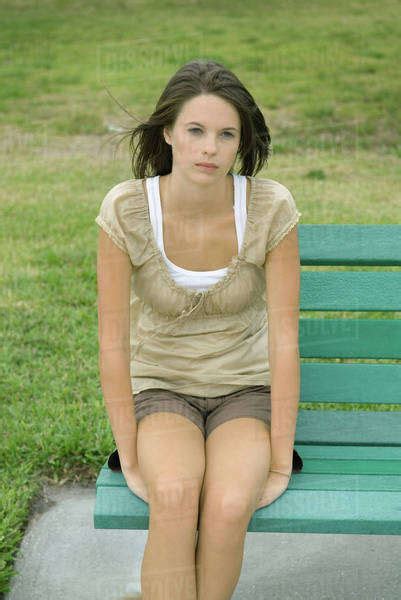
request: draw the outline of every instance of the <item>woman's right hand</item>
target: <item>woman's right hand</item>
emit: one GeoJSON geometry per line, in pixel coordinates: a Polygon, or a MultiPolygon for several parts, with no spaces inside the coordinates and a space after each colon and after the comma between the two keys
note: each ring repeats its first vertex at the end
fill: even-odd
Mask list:
{"type": "Polygon", "coordinates": [[[144,481],[140,472],[138,464],[134,465],[136,466],[130,467],[122,467],[121,465],[122,472],[128,487],[133,493],[147,503],[149,502],[148,495],[147,487],[144,481]]]}

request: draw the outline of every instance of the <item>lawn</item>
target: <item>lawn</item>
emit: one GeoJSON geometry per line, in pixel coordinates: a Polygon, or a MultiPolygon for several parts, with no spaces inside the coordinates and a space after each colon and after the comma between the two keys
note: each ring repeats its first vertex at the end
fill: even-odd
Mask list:
{"type": "MultiPolygon", "coordinates": [[[[96,258],[98,226],[93,222],[104,195],[115,183],[132,177],[127,142],[116,148],[115,134],[118,129],[136,124],[120,106],[142,119],[149,115],[169,78],[185,62],[197,57],[219,60],[235,72],[251,92],[263,112],[273,137],[273,154],[268,166],[256,176],[279,180],[292,191],[304,223],[399,223],[401,124],[399,93],[399,3],[390,0],[374,1],[220,1],[108,2],[101,0],[86,2],[0,1],[1,19],[0,153],[1,157],[1,310],[0,417],[3,434],[0,480],[0,594],[8,590],[14,561],[32,509],[44,481],[62,484],[68,481],[95,482],[98,471],[114,444],[102,398],[98,369],[96,258]]],[[[372,314],[396,319],[397,313],[372,314]]]]}

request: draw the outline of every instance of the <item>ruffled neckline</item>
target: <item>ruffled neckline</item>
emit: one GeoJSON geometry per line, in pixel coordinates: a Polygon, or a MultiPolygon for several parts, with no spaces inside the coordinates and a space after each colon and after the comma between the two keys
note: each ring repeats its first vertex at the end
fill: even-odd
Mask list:
{"type": "Polygon", "coordinates": [[[256,178],[252,176],[247,176],[250,180],[250,197],[242,245],[240,251],[237,255],[233,256],[228,266],[225,275],[206,290],[200,292],[196,289],[178,285],[172,277],[165,262],[154,235],[153,229],[150,217],[148,204],[144,189],[146,183],[145,179],[141,179],[135,180],[138,184],[144,209],[145,209],[146,218],[145,222],[146,232],[154,254],[157,258],[162,276],[169,287],[176,292],[181,293],[191,300],[210,296],[216,293],[229,284],[236,274],[239,268],[240,263],[245,260],[245,255],[250,239],[252,229],[255,224],[255,220],[254,216],[255,210],[255,196],[256,178]]]}

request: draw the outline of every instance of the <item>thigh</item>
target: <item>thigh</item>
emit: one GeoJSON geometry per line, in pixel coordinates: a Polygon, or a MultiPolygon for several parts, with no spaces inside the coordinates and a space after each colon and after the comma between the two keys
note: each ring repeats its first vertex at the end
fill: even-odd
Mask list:
{"type": "Polygon", "coordinates": [[[139,468],[148,490],[149,503],[155,503],[168,502],[169,508],[173,510],[175,504],[179,510],[184,508],[183,503],[192,509],[198,506],[200,493],[205,469],[205,444],[204,435],[199,426],[186,416],[178,411],[164,411],[162,405],[154,404],[151,411],[140,418],[137,425],[137,451],[139,468]]]}
{"type": "MultiPolygon", "coordinates": [[[[139,424],[145,416],[155,413],[170,413],[179,414],[191,421],[197,426],[205,437],[206,433],[203,415],[203,409],[202,401],[183,393],[161,388],[150,388],[133,395],[134,410],[137,423],[139,424]]],[[[167,415],[163,418],[164,423],[160,430],[166,433],[168,431],[173,432],[176,426],[174,418],[167,415]]]]}
{"type": "MultiPolygon", "coordinates": [[[[240,417],[250,417],[260,420],[267,425],[270,431],[271,415],[271,389],[270,385],[255,385],[244,388],[223,396],[218,397],[215,399],[209,399],[210,409],[207,416],[205,426],[205,437],[208,438],[215,428],[227,421],[240,417]]],[[[260,427],[256,430],[259,432],[260,427]]]]}
{"type": "Polygon", "coordinates": [[[244,514],[251,517],[260,498],[269,473],[271,455],[270,438],[270,430],[268,426],[262,419],[251,417],[239,417],[225,421],[215,428],[206,440],[205,453],[205,460],[206,464],[200,501],[200,513],[205,513],[218,518],[230,515],[235,519],[244,514]]]}

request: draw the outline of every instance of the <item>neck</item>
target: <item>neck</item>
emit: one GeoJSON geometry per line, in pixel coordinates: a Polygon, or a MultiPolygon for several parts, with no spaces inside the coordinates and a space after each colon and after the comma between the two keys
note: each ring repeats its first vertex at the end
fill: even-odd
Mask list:
{"type": "Polygon", "coordinates": [[[199,183],[184,177],[179,173],[173,172],[165,176],[160,176],[160,196],[162,205],[167,213],[173,217],[178,217],[187,221],[204,220],[210,217],[216,218],[225,214],[233,208],[234,186],[233,176],[229,174],[209,182],[199,183]]]}

